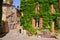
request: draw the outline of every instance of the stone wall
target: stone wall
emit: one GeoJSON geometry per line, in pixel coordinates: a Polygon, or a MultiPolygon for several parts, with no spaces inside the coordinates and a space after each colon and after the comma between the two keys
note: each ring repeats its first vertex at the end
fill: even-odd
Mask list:
{"type": "Polygon", "coordinates": [[[39,21],[39,27],[42,28],[43,26],[43,18],[40,18],[39,21]]]}
{"type": "MultiPolygon", "coordinates": [[[[8,4],[4,4],[2,7],[2,21],[6,22],[4,26],[3,25],[1,26],[5,27],[5,28],[6,31],[4,32],[8,32],[10,29],[11,31],[10,24],[14,24],[14,28],[12,29],[16,29],[18,26],[19,25],[20,28],[20,25],[19,24],[21,24],[17,22],[19,21],[19,22],[21,21],[16,19],[21,19],[19,18],[21,17],[16,15],[21,12],[20,11],[12,5],[8,4]],[[11,17],[12,15],[13,17],[14,18],[11,17]],[[10,20],[14,19],[13,20],[13,21],[10,20]],[[18,12],[18,11],[19,11],[20,12],[18,12]],[[18,24],[17,24],[17,23],[18,23],[18,24]]],[[[3,29],[4,29],[4,28],[3,28],[3,29]]]]}
{"type": "Polygon", "coordinates": [[[35,20],[36,19],[32,18],[32,27],[35,27],[35,20]]]}

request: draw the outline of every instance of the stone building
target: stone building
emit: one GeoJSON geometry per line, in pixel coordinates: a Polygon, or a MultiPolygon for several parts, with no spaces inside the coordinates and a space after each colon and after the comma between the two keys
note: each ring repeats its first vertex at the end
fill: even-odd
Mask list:
{"type": "Polygon", "coordinates": [[[20,27],[20,10],[13,5],[5,3],[2,5],[2,24],[3,32],[9,32],[9,31],[20,27]]]}

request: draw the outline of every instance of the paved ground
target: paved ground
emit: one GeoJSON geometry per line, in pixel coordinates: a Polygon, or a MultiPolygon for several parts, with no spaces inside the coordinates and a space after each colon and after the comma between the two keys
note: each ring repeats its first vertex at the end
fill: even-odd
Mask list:
{"type": "Polygon", "coordinates": [[[12,31],[11,31],[5,36],[2,38],[0,38],[0,40],[60,40],[59,36],[58,35],[58,39],[52,38],[43,38],[39,37],[39,38],[35,36],[29,37],[25,35],[19,33],[17,29],[16,29],[12,31]]]}

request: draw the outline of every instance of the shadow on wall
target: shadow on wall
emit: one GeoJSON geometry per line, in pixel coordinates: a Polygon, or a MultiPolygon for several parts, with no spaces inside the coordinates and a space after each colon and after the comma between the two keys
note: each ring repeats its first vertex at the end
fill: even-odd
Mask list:
{"type": "Polygon", "coordinates": [[[9,31],[8,24],[8,22],[4,21],[2,21],[1,31],[0,36],[0,38],[4,37],[9,31]]]}

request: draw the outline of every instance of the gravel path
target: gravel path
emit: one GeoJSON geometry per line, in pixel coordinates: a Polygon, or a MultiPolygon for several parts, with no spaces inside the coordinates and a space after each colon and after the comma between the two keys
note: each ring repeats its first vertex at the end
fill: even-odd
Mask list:
{"type": "MultiPolygon", "coordinates": [[[[2,38],[0,38],[0,40],[58,40],[60,39],[50,38],[40,38],[42,37],[37,38],[36,36],[29,37],[25,35],[18,33],[20,32],[16,29],[12,31],[11,31],[5,36],[2,38]]],[[[60,38],[59,35],[58,38],[60,38]]]]}

